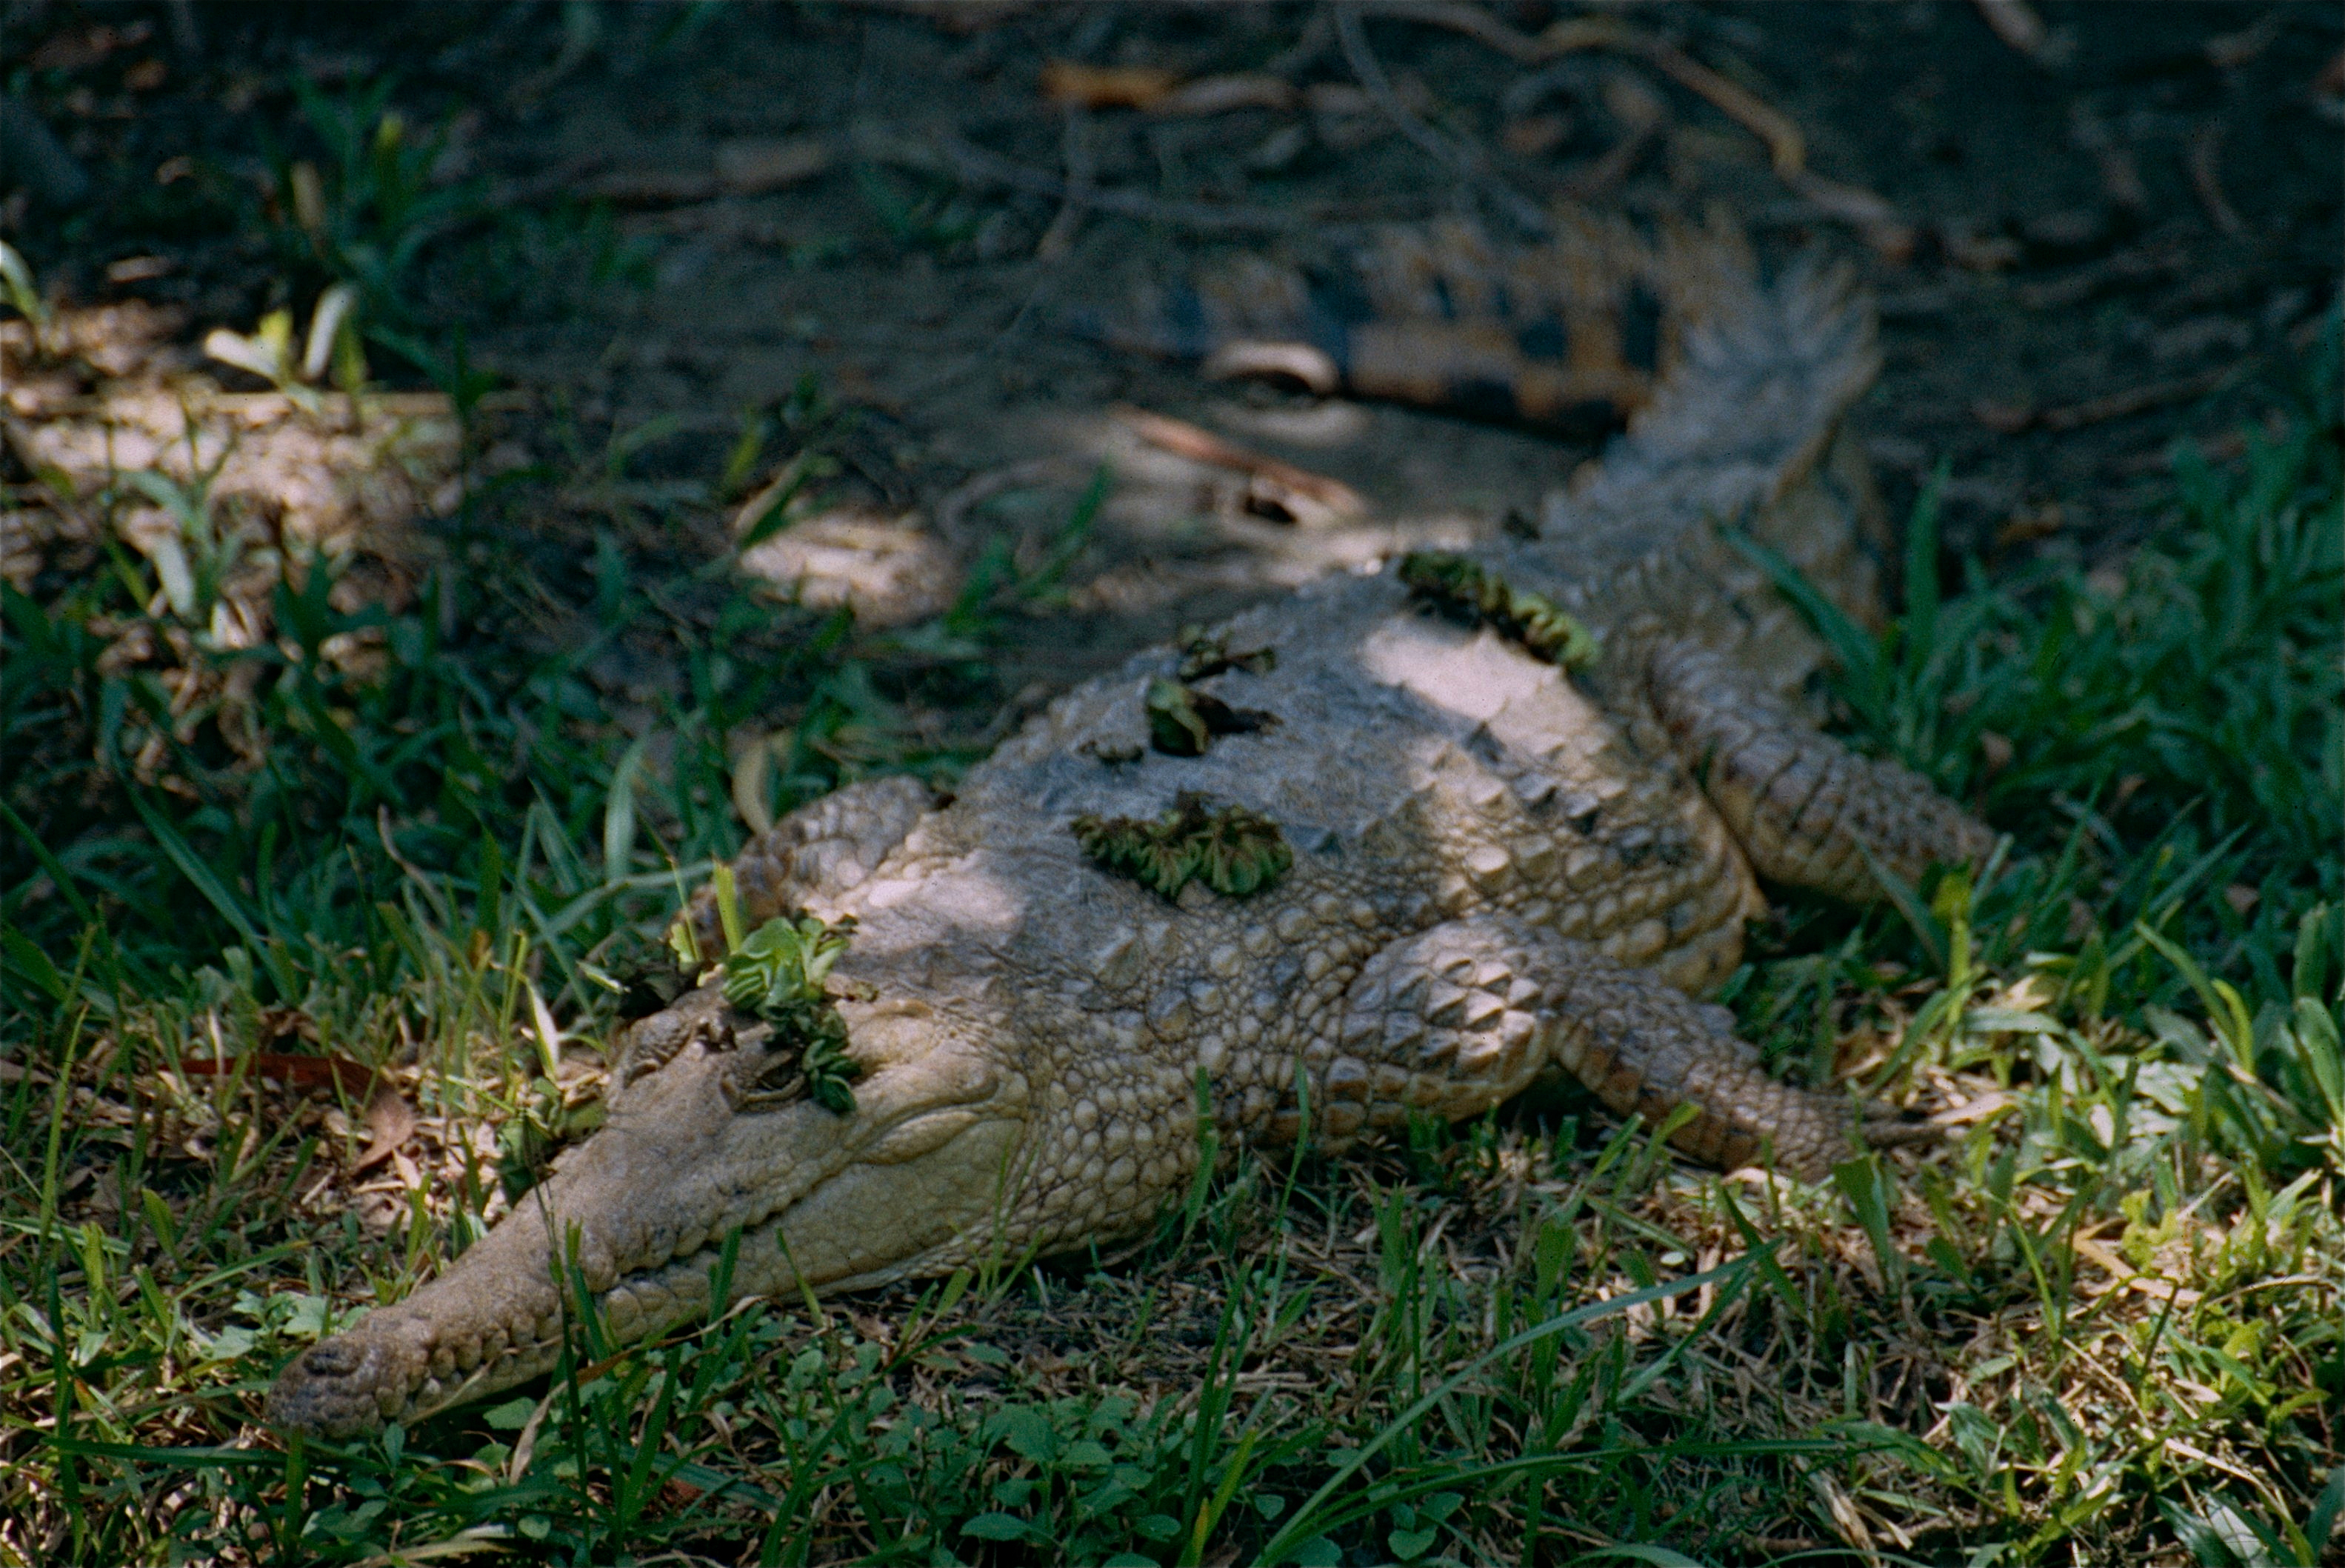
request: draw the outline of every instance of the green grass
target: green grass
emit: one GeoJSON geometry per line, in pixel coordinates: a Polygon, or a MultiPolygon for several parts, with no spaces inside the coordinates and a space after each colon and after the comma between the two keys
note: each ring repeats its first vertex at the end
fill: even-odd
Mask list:
{"type": "MultiPolygon", "coordinates": [[[[167,501],[181,517],[184,583],[123,549],[5,596],[0,722],[0,1563],[387,1563],[477,1553],[549,1563],[1812,1563],[2315,1564],[2345,1509],[2345,1111],[2338,350],[2334,324],[2278,423],[2228,469],[2178,456],[2169,513],[2125,562],[1942,584],[1930,504],[1914,519],[1904,617],[1875,638],[1806,600],[1842,665],[1835,692],[1852,737],[1926,772],[2014,836],[1997,867],[1862,915],[1796,901],[1764,928],[1728,1000],[1785,1069],[1967,1106],[1958,1142],[1923,1163],[1851,1162],[1826,1186],[1748,1186],[1675,1165],[1656,1138],[1565,1099],[1342,1161],[1260,1161],[1200,1188],[1129,1257],[1016,1261],[852,1301],[749,1303],[656,1344],[614,1350],[582,1300],[563,1368],[547,1383],[346,1447],[287,1445],[255,1420],[274,1369],[364,1304],[401,1297],[476,1237],[599,1112],[600,1055],[628,969],[706,866],[738,844],[731,741],[779,728],[763,808],[782,810],[864,770],[953,770],[972,750],[911,723],[914,708],[986,718],[986,650],[1017,606],[1042,606],[1082,542],[1097,485],[1039,570],[992,558],[950,615],[893,638],[745,596],[705,545],[728,501],[778,467],[817,476],[834,415],[809,392],[753,422],[724,473],[659,488],[632,477],[646,433],[574,442],[561,466],[476,480],[442,543],[450,561],[401,612],[337,610],[319,562],[262,606],[281,639],[226,652],[203,639],[252,522],[194,486],[127,473],[88,506],[167,501]],[[592,674],[617,647],[677,671],[669,697],[623,705],[592,674]],[[412,1107],[412,1139],[370,1163],[370,1096],[387,1084],[412,1107]],[[292,1061],[355,1063],[347,1084],[289,1083],[292,1061]]],[[[363,213],[298,231],[309,284],[365,283],[374,328],[415,307],[397,241],[418,191],[374,105],[321,188],[363,213]]],[[[403,337],[473,421],[485,387],[457,353],[403,337]]],[[[495,228],[476,241],[523,253],[535,232],[495,228]]]]}

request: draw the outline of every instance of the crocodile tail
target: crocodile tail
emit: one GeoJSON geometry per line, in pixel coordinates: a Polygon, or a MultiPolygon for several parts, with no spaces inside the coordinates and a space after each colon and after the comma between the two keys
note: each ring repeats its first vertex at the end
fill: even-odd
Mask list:
{"type": "Polygon", "coordinates": [[[1320,264],[1294,264],[1254,254],[1238,255],[1172,287],[1145,291],[1129,316],[1072,318],[1072,329],[1121,348],[1202,363],[1211,374],[1282,376],[1316,390],[1386,399],[1578,433],[1617,428],[1650,403],[1717,290],[1716,245],[1685,244],[1670,228],[1649,239],[1622,220],[1569,209],[1558,214],[1556,236],[1537,247],[1498,247],[1477,226],[1460,219],[1378,229],[1366,245],[1320,264]]]}
{"type": "Polygon", "coordinates": [[[1678,341],[1679,352],[1627,432],[1574,488],[1560,508],[1584,523],[1611,513],[1651,514],[1657,508],[1687,506],[1730,523],[1777,499],[1810,476],[1853,402],[1870,387],[1879,369],[1873,306],[1846,267],[1811,254],[1795,259],[1771,281],[1761,282],[1746,249],[1721,229],[1672,236],[1664,270],[1689,324],[1678,341]]]}
{"type": "Polygon", "coordinates": [[[1675,355],[1626,430],[1547,500],[1538,539],[1500,543],[1485,552],[1506,575],[1595,626],[1607,648],[1602,668],[1633,682],[1641,626],[1736,653],[1771,691],[1793,692],[1819,665],[1824,650],[1759,563],[1726,537],[1740,533],[1781,556],[1824,596],[1860,624],[1877,624],[1888,534],[1860,441],[1845,430],[1850,412],[1879,370],[1873,307],[1845,267],[1804,255],[1762,280],[1746,249],[1727,229],[1665,234],[1662,268],[1686,322],[1675,355]]]}

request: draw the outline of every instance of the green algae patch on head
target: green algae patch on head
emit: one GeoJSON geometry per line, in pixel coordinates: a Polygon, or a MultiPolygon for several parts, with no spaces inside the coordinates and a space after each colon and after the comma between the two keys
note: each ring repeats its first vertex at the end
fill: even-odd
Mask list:
{"type": "Polygon", "coordinates": [[[857,1107],[850,1083],[861,1074],[861,1065],[847,1054],[847,1027],[825,988],[825,978],[847,947],[852,930],[851,919],[832,926],[808,915],[795,921],[777,917],[749,934],[726,956],[721,967],[724,995],[731,1005],[756,1015],[773,1027],[783,1056],[795,1053],[795,1072],[770,1095],[757,1094],[759,1102],[794,1099],[801,1077],[806,1095],[838,1115],[850,1115],[857,1107]]]}
{"type": "Polygon", "coordinates": [[[1129,877],[1172,901],[1191,881],[1198,880],[1222,897],[1244,897],[1275,883],[1292,867],[1293,854],[1275,821],[1237,805],[1210,809],[1199,796],[1183,792],[1172,809],[1152,822],[1129,818],[1077,817],[1071,827],[1084,853],[1109,871],[1129,877]]]}
{"type": "Polygon", "coordinates": [[[1183,657],[1176,674],[1182,682],[1202,680],[1234,668],[1256,675],[1266,675],[1275,667],[1275,649],[1268,646],[1233,652],[1228,647],[1226,635],[1190,626],[1183,627],[1175,640],[1183,657]]]}
{"type": "Polygon", "coordinates": [[[1568,671],[1592,664],[1600,650],[1596,637],[1581,622],[1541,596],[1512,588],[1503,578],[1464,555],[1437,552],[1411,552],[1399,564],[1399,577],[1415,594],[1446,606],[1471,614],[1539,658],[1568,671]]]}
{"type": "Polygon", "coordinates": [[[1160,677],[1150,679],[1143,701],[1152,745],[1159,750],[1171,755],[1191,757],[1202,755],[1209,745],[1211,731],[1204,716],[1198,711],[1194,694],[1184,685],[1160,677]]]}

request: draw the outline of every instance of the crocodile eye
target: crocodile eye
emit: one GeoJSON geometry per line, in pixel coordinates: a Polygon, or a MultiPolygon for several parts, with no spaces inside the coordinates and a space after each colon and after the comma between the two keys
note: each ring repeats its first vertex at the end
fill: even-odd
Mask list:
{"type": "Polygon", "coordinates": [[[732,1022],[720,1009],[712,1010],[686,1005],[665,1009],[637,1022],[627,1029],[613,1078],[613,1089],[620,1090],[664,1067],[687,1046],[696,1043],[712,1052],[732,1051],[737,1044],[732,1022]]]}
{"type": "Polygon", "coordinates": [[[620,1089],[662,1066],[680,1050],[687,1035],[689,1024],[673,1013],[662,1012],[638,1021],[628,1029],[613,1077],[613,1086],[620,1089]]]}
{"type": "Polygon", "coordinates": [[[631,1023],[654,1015],[673,1004],[690,986],[689,979],[671,968],[641,968],[624,972],[625,987],[615,1008],[620,1020],[631,1023]]]}

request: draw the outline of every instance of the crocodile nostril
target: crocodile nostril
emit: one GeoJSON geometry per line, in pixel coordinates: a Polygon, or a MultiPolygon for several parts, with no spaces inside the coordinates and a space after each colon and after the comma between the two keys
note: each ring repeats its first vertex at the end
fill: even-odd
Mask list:
{"type": "Polygon", "coordinates": [[[304,1352],[299,1360],[299,1369],[308,1375],[324,1378],[342,1377],[357,1371],[364,1362],[364,1355],[344,1339],[336,1339],[324,1341],[304,1352]]]}

